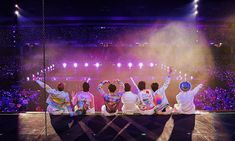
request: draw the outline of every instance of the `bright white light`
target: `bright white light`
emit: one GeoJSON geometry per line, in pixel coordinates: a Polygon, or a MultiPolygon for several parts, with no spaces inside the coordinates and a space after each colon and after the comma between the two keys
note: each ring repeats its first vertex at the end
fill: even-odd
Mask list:
{"type": "Polygon", "coordinates": [[[65,68],[67,67],[67,63],[64,63],[62,64],[64,69],[65,68]]]}
{"type": "Polygon", "coordinates": [[[198,13],[197,9],[194,13],[195,17],[198,13]]]}
{"type": "Polygon", "coordinates": [[[134,65],[130,62],[128,64],[129,69],[130,68],[134,65]]]}
{"type": "Polygon", "coordinates": [[[28,81],[31,79],[28,77],[25,79],[28,81]]]}
{"type": "Polygon", "coordinates": [[[19,16],[19,11],[17,10],[15,10],[14,14],[15,12],[15,15],[19,16]]]}
{"type": "Polygon", "coordinates": [[[15,4],[15,8],[19,8],[18,4],[15,4]]]}
{"type": "Polygon", "coordinates": [[[97,62],[95,65],[96,68],[99,68],[100,66],[101,65],[97,62]]]}
{"type": "Polygon", "coordinates": [[[77,68],[79,66],[77,65],[79,64],[75,63],[73,64],[74,68],[77,68]]]}
{"type": "Polygon", "coordinates": [[[120,68],[122,64],[121,63],[117,63],[117,67],[120,68]]]}
{"type": "Polygon", "coordinates": [[[35,77],[34,73],[33,75],[32,73],[32,77],[35,77]]]}
{"type": "Polygon", "coordinates": [[[198,3],[200,1],[198,0],[194,0],[194,3],[198,3]]]}
{"type": "Polygon", "coordinates": [[[141,69],[143,67],[143,63],[141,62],[138,64],[141,69]]]}
{"type": "Polygon", "coordinates": [[[194,7],[196,10],[198,8],[198,4],[195,4],[194,7]]]}
{"type": "Polygon", "coordinates": [[[190,77],[192,81],[194,78],[193,76],[190,77]]]}
{"type": "Polygon", "coordinates": [[[53,67],[56,65],[52,64],[53,67]]]}
{"type": "Polygon", "coordinates": [[[54,66],[50,66],[51,70],[53,67],[54,66]]]}
{"type": "Polygon", "coordinates": [[[85,63],[84,66],[87,67],[90,65],[87,63],[85,63]]]}
{"type": "Polygon", "coordinates": [[[154,63],[151,62],[149,65],[151,66],[149,67],[154,67],[154,63]]]}

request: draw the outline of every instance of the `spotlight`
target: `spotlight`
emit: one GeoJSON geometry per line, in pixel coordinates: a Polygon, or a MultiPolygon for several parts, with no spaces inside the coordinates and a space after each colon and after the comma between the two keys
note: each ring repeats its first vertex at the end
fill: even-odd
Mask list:
{"type": "Polygon", "coordinates": [[[77,68],[79,66],[77,65],[79,64],[75,63],[73,64],[74,68],[77,68]]]}
{"type": "Polygon", "coordinates": [[[198,8],[198,4],[194,4],[194,8],[197,9],[198,8]]]}
{"type": "Polygon", "coordinates": [[[194,0],[194,3],[198,3],[200,1],[198,0],[194,0]]]}
{"type": "Polygon", "coordinates": [[[67,63],[64,63],[62,64],[64,69],[65,68],[67,67],[67,63]]]}
{"type": "Polygon", "coordinates": [[[154,63],[151,62],[149,65],[151,66],[149,67],[154,67],[154,63]]]}
{"type": "Polygon", "coordinates": [[[197,9],[194,13],[195,17],[198,13],[197,9]]]}
{"type": "Polygon", "coordinates": [[[19,8],[18,4],[15,4],[15,8],[19,8]]]}
{"type": "Polygon", "coordinates": [[[130,68],[134,65],[130,62],[128,64],[129,69],[130,68]]]}
{"type": "Polygon", "coordinates": [[[122,64],[121,63],[117,63],[117,67],[120,68],[122,64]]]}
{"type": "Polygon", "coordinates": [[[101,65],[97,62],[95,65],[96,68],[99,68],[100,66],[101,65]]]}
{"type": "Polygon", "coordinates": [[[53,67],[56,65],[52,64],[53,67]]]}
{"type": "Polygon", "coordinates": [[[193,76],[190,77],[192,81],[194,78],[193,76]]]}
{"type": "Polygon", "coordinates": [[[138,64],[141,69],[143,67],[143,63],[141,62],[138,64]]]}
{"type": "Polygon", "coordinates": [[[28,81],[31,79],[28,77],[25,79],[28,81]]]}
{"type": "Polygon", "coordinates": [[[15,12],[15,15],[19,16],[19,11],[17,10],[15,10],[14,14],[15,12]]]}
{"type": "Polygon", "coordinates": [[[84,66],[87,67],[90,65],[87,63],[85,63],[84,66]]]}

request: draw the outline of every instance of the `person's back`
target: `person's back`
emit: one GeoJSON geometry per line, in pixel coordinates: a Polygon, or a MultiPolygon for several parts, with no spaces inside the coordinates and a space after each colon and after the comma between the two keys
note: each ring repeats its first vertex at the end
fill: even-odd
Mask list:
{"type": "Polygon", "coordinates": [[[106,80],[102,82],[98,85],[98,90],[102,96],[104,100],[104,104],[101,108],[101,113],[107,116],[112,116],[118,113],[118,106],[121,100],[121,97],[123,93],[122,89],[123,85],[123,84],[120,80],[116,80],[120,86],[119,92],[116,92],[116,87],[115,85],[110,83],[110,82],[106,80]],[[109,84],[108,89],[109,92],[107,93],[103,90],[103,86],[106,84],[109,84]]]}
{"type": "Polygon", "coordinates": [[[122,108],[122,112],[125,114],[131,114],[138,113],[139,111],[138,106],[136,105],[138,105],[140,101],[139,102],[139,97],[135,94],[130,91],[131,89],[130,85],[127,83],[125,83],[125,92],[122,96],[121,100],[123,104],[122,108]]]}
{"type": "MultiPolygon", "coordinates": [[[[195,113],[195,109],[194,98],[195,96],[202,87],[204,85],[200,84],[197,86],[192,90],[183,90],[176,96],[177,104],[175,104],[174,108],[176,112],[182,113],[185,114],[191,114],[195,113]]],[[[189,89],[191,88],[191,84],[189,82],[190,87],[189,89]]],[[[186,83],[185,81],[184,83],[186,83]]]]}
{"type": "Polygon", "coordinates": [[[69,94],[68,93],[64,91],[64,85],[63,83],[59,83],[57,87],[58,90],[54,89],[53,89],[49,86],[45,84],[41,81],[40,80],[36,80],[36,81],[43,89],[45,85],[45,87],[46,91],[49,95],[46,101],[48,105],[47,107],[47,111],[51,114],[54,115],[58,115],[66,113],[67,114],[72,114],[72,110],[71,110],[69,94]]]}
{"type": "Polygon", "coordinates": [[[74,106],[74,111],[78,114],[93,114],[95,113],[94,102],[94,98],[93,94],[92,94],[89,92],[90,86],[88,82],[84,82],[83,85],[83,91],[76,93],[73,98],[73,104],[75,107],[74,106]]]}

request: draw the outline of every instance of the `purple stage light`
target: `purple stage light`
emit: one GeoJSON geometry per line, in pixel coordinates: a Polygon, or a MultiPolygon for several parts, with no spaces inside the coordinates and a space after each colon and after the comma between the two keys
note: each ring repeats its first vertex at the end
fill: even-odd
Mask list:
{"type": "Polygon", "coordinates": [[[117,63],[117,67],[120,68],[122,64],[121,63],[117,63]]]}
{"type": "Polygon", "coordinates": [[[129,69],[130,68],[134,65],[130,62],[128,64],[129,69]]]}
{"type": "Polygon", "coordinates": [[[62,64],[64,69],[65,68],[67,67],[67,63],[64,63],[62,64]]]}
{"type": "Polygon", "coordinates": [[[151,62],[149,65],[150,67],[154,67],[154,63],[151,62]]]}
{"type": "Polygon", "coordinates": [[[141,61],[138,65],[140,69],[143,67],[143,63],[141,61]]]}
{"type": "Polygon", "coordinates": [[[84,66],[87,67],[90,65],[87,63],[85,63],[84,66]]]}
{"type": "Polygon", "coordinates": [[[73,64],[74,68],[77,68],[79,66],[77,65],[79,64],[75,63],[73,64]]]}
{"type": "Polygon", "coordinates": [[[100,66],[101,65],[97,62],[95,65],[96,68],[99,68],[100,66]]]}

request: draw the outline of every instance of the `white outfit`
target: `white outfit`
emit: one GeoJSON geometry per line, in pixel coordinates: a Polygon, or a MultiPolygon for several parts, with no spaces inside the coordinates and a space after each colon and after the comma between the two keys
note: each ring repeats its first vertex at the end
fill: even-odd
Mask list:
{"type": "Polygon", "coordinates": [[[175,104],[174,107],[175,112],[179,113],[188,114],[193,114],[195,113],[195,109],[194,98],[195,96],[202,87],[204,85],[200,84],[197,86],[192,90],[186,91],[188,92],[181,91],[176,97],[177,103],[179,104],[175,104]]]}
{"type": "MultiPolygon", "coordinates": [[[[50,114],[55,115],[67,114],[72,113],[71,107],[70,105],[70,101],[69,94],[67,92],[61,91],[60,91],[53,89],[47,85],[46,86],[46,91],[49,95],[46,101],[48,105],[47,110],[50,114]]],[[[36,80],[37,83],[43,88],[44,88],[44,83],[39,80],[36,80]]]]}
{"type": "Polygon", "coordinates": [[[130,91],[126,92],[122,95],[121,100],[123,104],[122,108],[122,112],[125,114],[130,114],[139,113],[139,109],[137,105],[138,105],[140,101],[139,102],[139,97],[135,94],[130,91]]]}
{"type": "Polygon", "coordinates": [[[162,96],[162,100],[161,104],[157,105],[156,105],[155,109],[157,110],[155,111],[160,111],[164,109],[167,105],[169,105],[168,99],[167,98],[165,92],[169,85],[171,80],[169,76],[165,79],[165,81],[162,87],[161,87],[156,91],[153,93],[153,97],[154,96],[158,94],[162,96]]]}

